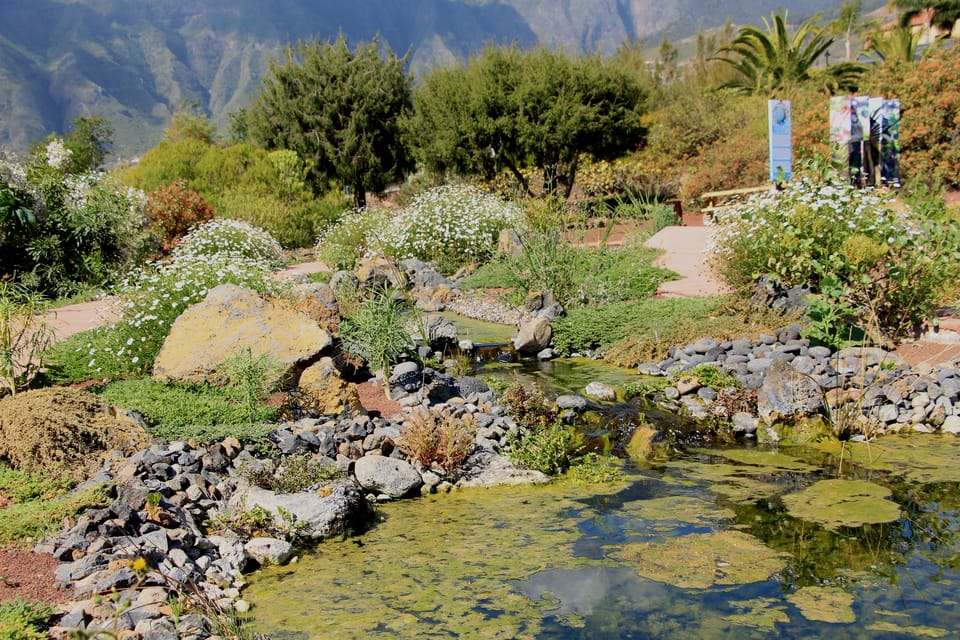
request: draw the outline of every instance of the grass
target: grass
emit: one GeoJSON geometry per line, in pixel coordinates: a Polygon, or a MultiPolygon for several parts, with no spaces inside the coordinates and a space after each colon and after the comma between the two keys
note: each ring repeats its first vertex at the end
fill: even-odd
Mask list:
{"type": "Polygon", "coordinates": [[[0,463],[0,494],[12,502],[18,504],[33,500],[52,500],[65,494],[73,485],[71,479],[65,475],[46,472],[32,474],[12,468],[6,464],[0,463]]]}
{"type": "Polygon", "coordinates": [[[15,640],[44,640],[49,637],[46,631],[48,621],[55,612],[54,607],[45,603],[31,602],[19,598],[11,600],[0,602],[0,637],[15,640]]]}
{"type": "Polygon", "coordinates": [[[275,425],[263,424],[277,419],[277,409],[260,405],[251,417],[248,405],[235,389],[199,384],[185,384],[169,385],[156,382],[149,378],[136,378],[109,383],[101,392],[102,397],[111,404],[138,412],[147,423],[152,434],[166,440],[193,440],[206,444],[232,435],[244,443],[261,444],[275,425]]]}
{"type": "Polygon", "coordinates": [[[92,329],[75,334],[55,344],[44,352],[43,357],[45,372],[41,373],[36,383],[41,386],[68,385],[95,379],[112,379],[121,377],[120,370],[105,369],[99,372],[88,366],[91,358],[90,351],[101,352],[112,344],[109,326],[92,329]]]}
{"type": "Polygon", "coordinates": [[[110,502],[104,484],[90,487],[76,493],[64,494],[52,499],[39,497],[17,504],[10,505],[0,511],[0,547],[29,547],[49,532],[60,527],[65,518],[74,516],[88,509],[107,506],[110,502]]]}
{"type": "Polygon", "coordinates": [[[716,297],[651,299],[606,305],[600,308],[586,307],[572,310],[554,323],[554,343],[559,354],[566,355],[587,350],[601,350],[607,361],[623,366],[633,366],[643,361],[661,359],[671,345],[684,345],[706,336],[724,339],[753,335],[770,331],[783,326],[788,320],[774,313],[761,310],[745,310],[734,306],[731,297],[716,297]]]}

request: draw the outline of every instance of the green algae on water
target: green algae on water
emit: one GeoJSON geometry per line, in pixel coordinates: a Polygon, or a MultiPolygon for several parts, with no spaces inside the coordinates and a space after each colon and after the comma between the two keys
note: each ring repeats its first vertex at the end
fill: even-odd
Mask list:
{"type": "Polygon", "coordinates": [[[896,521],[900,516],[900,506],[888,499],[892,494],[890,489],[870,482],[859,480],[829,479],[820,481],[804,490],[784,496],[783,502],[791,516],[818,523],[830,530],[836,530],[842,527],[857,527],[867,524],[876,524],[896,521]]]}
{"type": "Polygon", "coordinates": [[[757,598],[740,602],[732,603],[739,612],[723,617],[725,621],[738,625],[768,630],[773,628],[777,623],[789,623],[790,619],[782,602],[772,598],[757,598]]]}
{"type": "Polygon", "coordinates": [[[857,619],[853,609],[854,596],[838,587],[807,586],[802,588],[787,596],[787,600],[799,609],[801,614],[809,620],[831,623],[853,623],[857,619]]]}
{"type": "Polygon", "coordinates": [[[664,475],[663,480],[676,482],[683,485],[690,485],[689,479],[705,482],[711,491],[721,495],[736,504],[747,504],[776,495],[784,490],[775,484],[754,478],[752,474],[763,474],[762,468],[746,465],[714,464],[684,460],[668,462],[667,467],[673,475],[664,475]],[[677,477],[686,479],[678,480],[677,477]]]}
{"type": "MultiPolygon", "coordinates": [[[[545,486],[465,490],[446,495],[386,504],[378,508],[382,522],[358,539],[322,543],[293,566],[267,569],[255,575],[245,593],[254,606],[252,629],[297,634],[305,638],[398,638],[402,637],[535,638],[544,615],[554,605],[548,599],[537,603],[517,592],[511,583],[551,569],[596,565],[603,562],[575,556],[573,546],[579,536],[577,520],[595,515],[587,503],[595,497],[572,485],[554,484],[545,486]]],[[[602,486],[591,486],[591,494],[607,489],[602,486]]]]}
{"type": "Polygon", "coordinates": [[[950,482],[960,482],[960,439],[951,435],[933,434],[915,434],[911,435],[888,435],[878,440],[866,442],[826,442],[816,445],[819,449],[827,451],[842,460],[844,464],[851,464],[867,469],[887,472],[923,484],[950,482]]]}
{"type": "Polygon", "coordinates": [[[645,520],[676,522],[699,525],[714,524],[719,521],[733,519],[736,515],[732,509],[720,508],[705,500],[690,496],[670,496],[666,497],[634,501],[624,504],[624,511],[635,513],[645,520]]]}
{"type": "Polygon", "coordinates": [[[755,468],[754,473],[801,472],[814,472],[817,468],[795,457],[770,449],[723,449],[714,451],[700,450],[700,453],[708,453],[720,456],[728,460],[755,468]]]}
{"type": "Polygon", "coordinates": [[[751,535],[736,530],[724,530],[647,542],[627,543],[611,556],[636,567],[641,576],[681,588],[706,589],[716,585],[736,585],[765,581],[785,567],[789,554],[776,552],[751,535]]]}

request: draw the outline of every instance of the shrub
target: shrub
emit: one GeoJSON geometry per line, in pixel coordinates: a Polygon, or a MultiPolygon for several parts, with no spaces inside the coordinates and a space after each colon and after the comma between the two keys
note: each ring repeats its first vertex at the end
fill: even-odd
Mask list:
{"type": "Polygon", "coordinates": [[[378,240],[378,232],[387,226],[391,214],[388,210],[367,208],[359,210],[351,210],[341,215],[337,222],[321,233],[318,237],[315,251],[317,260],[336,270],[352,270],[359,258],[371,252],[377,251],[381,244],[378,240]]]}
{"type": "Polygon", "coordinates": [[[904,335],[922,325],[957,276],[957,259],[960,255],[960,226],[954,223],[918,219],[908,207],[895,207],[888,196],[872,191],[858,191],[840,182],[813,182],[803,179],[789,182],[783,191],[760,195],[720,215],[714,262],[718,272],[732,287],[744,294],[750,293],[758,277],[768,276],[784,286],[807,285],[818,286],[827,275],[837,280],[838,302],[854,309],[873,340],[879,344],[904,335]]]}
{"type": "Polygon", "coordinates": [[[274,193],[264,194],[249,190],[231,189],[220,195],[217,201],[218,211],[221,217],[238,219],[266,230],[285,248],[297,248],[313,246],[319,234],[339,217],[348,203],[340,192],[329,192],[321,198],[285,199],[274,193]]]}
{"type": "Polygon", "coordinates": [[[108,451],[117,450],[131,453],[144,446],[148,439],[146,433],[131,421],[117,417],[101,398],[91,393],[69,388],[52,388],[26,392],[0,400],[0,459],[4,459],[15,469],[29,473],[47,472],[60,473],[78,481],[97,468],[108,451]]]}
{"type": "Polygon", "coordinates": [[[101,329],[103,339],[88,344],[89,367],[101,377],[111,372],[127,375],[150,370],[174,321],[189,306],[203,299],[209,290],[220,284],[231,283],[264,293],[281,294],[283,286],[271,276],[271,265],[239,254],[216,253],[211,255],[191,255],[193,242],[187,244],[186,239],[178,246],[173,259],[149,263],[122,280],[115,291],[122,302],[119,308],[120,319],[115,325],[101,329]]]}
{"type": "Polygon", "coordinates": [[[13,395],[28,383],[41,368],[43,363],[42,354],[51,345],[53,338],[52,330],[47,326],[44,314],[46,308],[37,295],[28,291],[23,287],[0,280],[0,395],[4,390],[13,395]]]}
{"type": "Polygon", "coordinates": [[[175,248],[173,254],[175,260],[227,254],[265,263],[273,268],[282,264],[283,256],[281,245],[268,232],[238,220],[215,219],[194,227],[175,248]]]}
{"type": "Polygon", "coordinates": [[[44,603],[24,601],[21,597],[16,599],[0,602],[0,637],[21,640],[45,640],[48,636],[46,632],[49,620],[55,612],[54,607],[44,603]]]}
{"type": "Polygon", "coordinates": [[[557,475],[569,469],[582,454],[585,444],[583,437],[572,427],[565,425],[561,420],[555,420],[547,424],[533,428],[512,432],[507,439],[510,459],[527,468],[539,471],[548,475],[557,475]]]}
{"type": "Polygon", "coordinates": [[[273,470],[266,465],[250,471],[245,474],[251,483],[261,488],[281,493],[294,493],[316,489],[327,482],[343,477],[343,471],[331,463],[324,463],[323,459],[304,454],[284,458],[273,470]]]}
{"type": "Polygon", "coordinates": [[[535,429],[546,426],[555,420],[557,416],[557,410],[555,405],[547,403],[541,391],[537,388],[516,383],[507,387],[501,395],[500,401],[519,426],[529,429],[535,429]]]}
{"type": "Polygon", "coordinates": [[[214,212],[212,207],[196,192],[187,188],[185,182],[177,181],[147,195],[147,216],[161,243],[161,249],[165,252],[171,251],[193,226],[211,220],[214,212]]]}
{"type": "Polygon", "coordinates": [[[349,316],[340,322],[339,333],[342,347],[345,352],[369,364],[370,369],[381,374],[386,381],[389,367],[399,356],[412,349],[414,342],[407,328],[408,318],[406,304],[397,300],[386,291],[377,291],[359,303],[349,316]]]}
{"type": "Polygon", "coordinates": [[[438,411],[428,408],[411,415],[404,423],[399,445],[405,453],[420,463],[426,469],[435,463],[448,472],[458,467],[468,456],[472,450],[477,426],[476,417],[471,414],[455,415],[448,409],[438,411]]]}
{"type": "MultiPolygon", "coordinates": [[[[109,498],[106,484],[99,483],[49,499],[31,500],[5,507],[2,512],[3,517],[0,521],[0,543],[5,547],[31,545],[61,527],[67,518],[73,518],[86,510],[107,507],[113,501],[109,498]]],[[[18,637],[3,635],[3,627],[0,623],[0,637],[18,637]]],[[[43,638],[49,637],[44,633],[43,638]]]]}

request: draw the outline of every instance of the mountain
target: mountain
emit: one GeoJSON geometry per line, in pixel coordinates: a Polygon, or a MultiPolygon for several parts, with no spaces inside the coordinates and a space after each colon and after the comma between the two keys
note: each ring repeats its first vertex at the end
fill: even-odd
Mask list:
{"type": "MultiPolygon", "coordinates": [[[[314,38],[329,39],[342,32],[352,44],[378,35],[398,53],[409,53],[411,70],[420,75],[432,66],[464,58],[488,42],[530,45],[540,42],[574,52],[599,50],[609,52],[626,38],[658,41],[662,36],[681,37],[722,24],[728,17],[736,23],[756,23],[770,14],[769,3],[751,0],[735,2],[715,0],[426,0],[275,0],[200,0],[3,0],[0,4],[0,146],[21,152],[51,132],[63,133],[77,115],[100,115],[113,124],[116,154],[129,157],[156,145],[177,105],[196,103],[223,128],[229,113],[247,104],[259,86],[260,78],[284,45],[314,38]]],[[[835,12],[840,0],[792,0],[782,4],[799,20],[819,11],[835,12]]]]}

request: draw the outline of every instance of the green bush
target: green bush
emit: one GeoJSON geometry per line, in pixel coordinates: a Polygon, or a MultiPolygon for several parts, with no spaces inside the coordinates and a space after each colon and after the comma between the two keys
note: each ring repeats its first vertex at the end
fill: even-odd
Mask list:
{"type": "Polygon", "coordinates": [[[48,164],[44,156],[38,156],[30,166],[26,167],[0,156],[0,273],[15,277],[24,286],[47,295],[65,297],[105,284],[125,264],[140,257],[148,245],[145,229],[145,197],[142,192],[122,186],[110,177],[102,174],[67,174],[61,167],[48,164]]]}
{"type": "Polygon", "coordinates": [[[808,285],[819,287],[826,277],[835,278],[836,303],[852,308],[873,341],[881,343],[910,334],[926,321],[957,278],[960,253],[960,226],[956,222],[920,219],[909,207],[895,205],[889,196],[874,191],[859,191],[841,182],[814,182],[804,179],[789,182],[783,190],[759,196],[718,216],[719,228],[714,263],[719,274],[736,290],[749,296],[758,278],[764,275],[785,286],[808,285]]]}
{"type": "Polygon", "coordinates": [[[382,245],[378,233],[388,225],[391,214],[389,210],[368,208],[359,210],[351,210],[342,214],[337,221],[318,236],[315,253],[318,260],[335,270],[352,270],[360,258],[368,253],[379,251],[382,245]]]}
{"type": "Polygon", "coordinates": [[[581,457],[585,444],[584,438],[572,427],[564,424],[558,419],[548,424],[525,430],[519,430],[508,435],[507,444],[511,460],[527,468],[543,472],[548,475],[557,475],[567,470],[581,457]]]}
{"type": "Polygon", "coordinates": [[[368,364],[371,370],[380,374],[387,379],[390,365],[402,355],[413,349],[414,341],[407,328],[409,317],[409,310],[406,304],[397,300],[387,291],[376,291],[357,305],[340,323],[339,334],[343,350],[350,355],[368,364]]]}
{"type": "Polygon", "coordinates": [[[247,190],[228,190],[219,197],[217,202],[219,215],[224,218],[235,218],[261,228],[272,234],[284,248],[297,248],[313,246],[321,232],[335,221],[346,207],[348,201],[338,192],[331,192],[320,198],[285,200],[275,194],[261,194],[247,190]]]}
{"type": "Polygon", "coordinates": [[[49,637],[46,631],[48,622],[55,612],[54,606],[44,603],[24,601],[21,597],[16,599],[0,602],[0,637],[15,640],[44,640],[49,637]]]}
{"type": "Polygon", "coordinates": [[[195,440],[202,443],[213,442],[232,435],[243,442],[262,443],[272,427],[264,423],[276,421],[277,409],[260,404],[252,408],[243,391],[230,387],[219,387],[203,384],[180,384],[170,385],[156,382],[149,378],[136,378],[109,383],[100,394],[108,403],[135,411],[143,417],[151,433],[166,440],[195,440]]]}

